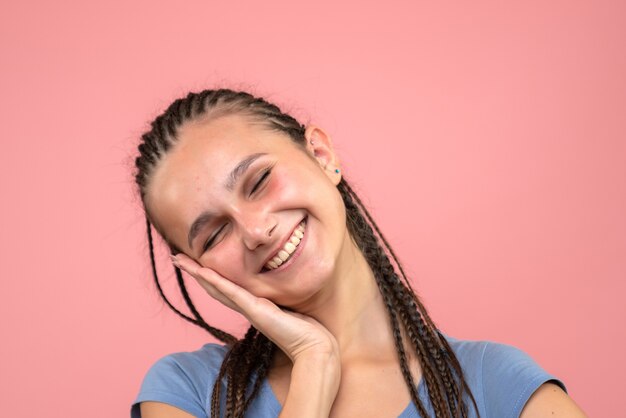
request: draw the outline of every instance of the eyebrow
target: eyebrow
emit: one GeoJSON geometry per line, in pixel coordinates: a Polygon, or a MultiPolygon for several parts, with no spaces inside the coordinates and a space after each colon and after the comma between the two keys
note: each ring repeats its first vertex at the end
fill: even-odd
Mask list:
{"type": "MultiPolygon", "coordinates": [[[[233,169],[228,176],[226,181],[223,186],[227,190],[232,192],[235,186],[241,177],[247,170],[254,161],[263,156],[267,155],[267,153],[255,153],[249,155],[240,161],[233,169]]],[[[192,243],[204,226],[211,221],[215,215],[212,212],[204,211],[194,220],[190,227],[188,234],[188,246],[193,249],[192,243]]]]}

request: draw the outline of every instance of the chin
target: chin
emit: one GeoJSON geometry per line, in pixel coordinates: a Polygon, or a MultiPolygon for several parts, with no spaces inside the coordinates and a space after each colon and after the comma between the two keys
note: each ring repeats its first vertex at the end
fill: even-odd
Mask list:
{"type": "Polygon", "coordinates": [[[276,304],[297,311],[314,303],[320,297],[322,292],[330,283],[332,274],[316,270],[300,280],[295,281],[292,286],[283,289],[280,294],[273,294],[269,299],[276,304]]]}

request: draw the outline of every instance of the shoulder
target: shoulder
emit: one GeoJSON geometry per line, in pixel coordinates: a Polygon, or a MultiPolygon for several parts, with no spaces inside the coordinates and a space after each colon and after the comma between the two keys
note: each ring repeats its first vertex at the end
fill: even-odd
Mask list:
{"type": "Polygon", "coordinates": [[[225,357],[229,349],[227,346],[213,343],[204,344],[199,350],[184,352],[176,352],[163,356],[152,365],[148,372],[169,371],[191,375],[206,375],[206,371],[212,374],[218,372],[225,357]]]}
{"type": "MultiPolygon", "coordinates": [[[[497,382],[503,379],[510,379],[517,380],[549,376],[547,372],[526,352],[512,345],[489,341],[460,340],[449,336],[445,336],[460,363],[465,373],[486,383],[492,380],[497,382]]],[[[563,382],[557,381],[559,385],[565,389],[563,382]]]]}
{"type": "Polygon", "coordinates": [[[229,349],[229,347],[209,342],[196,351],[171,353],[160,358],[149,368],[143,380],[138,394],[131,408],[131,417],[136,418],[140,417],[139,404],[144,401],[154,401],[166,403],[188,412],[196,416],[206,416],[207,402],[225,356],[229,349]]]}
{"type": "Polygon", "coordinates": [[[545,383],[538,389],[534,393],[524,407],[520,417],[523,418],[530,418],[550,416],[563,416],[571,418],[586,418],[584,411],[575,403],[561,387],[553,383],[545,383]]]}
{"type": "Polygon", "coordinates": [[[511,345],[488,341],[475,341],[461,340],[445,336],[460,363],[467,382],[481,410],[481,415],[487,416],[510,417],[519,417],[523,408],[535,391],[545,383],[550,382],[560,387],[566,392],[565,385],[539,365],[532,357],[522,350],[511,345]]]}

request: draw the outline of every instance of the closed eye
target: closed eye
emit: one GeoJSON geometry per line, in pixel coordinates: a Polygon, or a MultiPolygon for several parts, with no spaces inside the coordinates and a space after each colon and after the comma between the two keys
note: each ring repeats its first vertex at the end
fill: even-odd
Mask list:
{"type": "Polygon", "coordinates": [[[259,186],[263,184],[268,177],[272,170],[272,167],[268,167],[270,168],[265,169],[259,180],[254,186],[250,193],[251,196],[255,191],[256,191],[259,186]]]}
{"type": "MultiPolygon", "coordinates": [[[[250,192],[250,195],[254,194],[257,189],[263,184],[265,183],[271,172],[273,168],[273,166],[264,169],[259,179],[255,184],[250,192]]],[[[225,225],[216,232],[216,233],[212,235],[210,239],[204,244],[203,248],[203,252],[207,251],[211,247],[215,240],[220,234],[225,227],[225,225]]]]}
{"type": "Polygon", "coordinates": [[[203,247],[203,251],[206,251],[212,244],[215,240],[215,239],[220,233],[225,226],[221,228],[205,243],[205,244],[203,247]]]}

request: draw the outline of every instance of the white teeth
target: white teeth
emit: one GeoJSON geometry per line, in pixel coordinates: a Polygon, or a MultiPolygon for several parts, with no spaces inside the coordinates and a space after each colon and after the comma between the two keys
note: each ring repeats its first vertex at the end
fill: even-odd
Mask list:
{"type": "Polygon", "coordinates": [[[290,254],[291,254],[295,251],[296,247],[293,243],[289,242],[287,242],[284,247],[285,250],[290,254]]]}
{"type": "Polygon", "coordinates": [[[293,234],[276,256],[266,263],[265,267],[268,269],[275,269],[288,259],[295,251],[297,247],[300,243],[304,235],[303,232],[305,228],[305,223],[301,222],[295,230],[293,234]]]}

